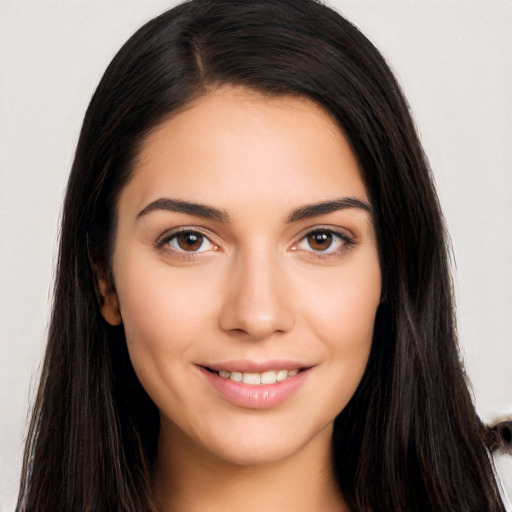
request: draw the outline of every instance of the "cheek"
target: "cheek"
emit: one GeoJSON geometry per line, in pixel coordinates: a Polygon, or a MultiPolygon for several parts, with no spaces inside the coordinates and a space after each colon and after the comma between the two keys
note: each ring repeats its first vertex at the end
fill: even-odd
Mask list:
{"type": "Polygon", "coordinates": [[[190,334],[195,326],[200,327],[196,319],[202,317],[212,303],[209,299],[214,292],[215,280],[200,268],[173,268],[160,261],[155,262],[154,258],[148,258],[144,253],[136,254],[126,256],[116,270],[117,291],[123,320],[128,337],[149,341],[162,338],[168,342],[173,338],[182,339],[184,335],[190,334]]]}
{"type": "Polygon", "coordinates": [[[377,258],[370,254],[368,258],[362,261],[358,265],[348,266],[346,271],[342,270],[329,274],[328,279],[317,280],[308,298],[306,311],[309,316],[309,323],[313,326],[319,338],[323,340],[333,351],[339,350],[356,351],[361,349],[368,351],[372,338],[376,312],[380,302],[381,288],[381,279],[380,268],[377,258]]]}
{"type": "Polygon", "coordinates": [[[129,352],[135,370],[146,390],[162,381],[178,378],[182,365],[176,363],[189,360],[198,343],[210,332],[214,317],[212,296],[215,296],[215,281],[204,276],[198,268],[191,272],[173,269],[164,263],[156,264],[142,254],[134,254],[124,258],[116,268],[117,293],[129,352]]]}
{"type": "Polygon", "coordinates": [[[309,307],[306,313],[309,326],[313,329],[315,338],[322,342],[326,372],[329,381],[327,385],[331,391],[324,396],[323,405],[334,418],[346,405],[354,393],[361,379],[366,367],[372,343],[376,312],[380,302],[381,288],[380,267],[376,255],[359,266],[351,266],[349,271],[333,272],[329,279],[316,281],[316,286],[308,301],[309,307]]]}

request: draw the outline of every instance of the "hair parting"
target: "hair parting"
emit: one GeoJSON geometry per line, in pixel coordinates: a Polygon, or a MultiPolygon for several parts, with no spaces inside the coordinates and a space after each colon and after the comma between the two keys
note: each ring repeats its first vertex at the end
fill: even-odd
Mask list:
{"type": "Polygon", "coordinates": [[[383,278],[383,299],[378,309],[371,352],[365,374],[353,398],[334,423],[332,459],[340,490],[351,510],[361,512],[392,510],[397,512],[453,510],[469,512],[504,512],[486,445],[483,427],[474,409],[458,351],[446,232],[431,174],[404,97],[386,62],[370,41],[352,24],[321,3],[311,0],[192,0],[173,8],[144,25],[123,46],[105,72],[87,109],[70,175],[64,205],[53,304],[44,363],[26,446],[17,512],[101,511],[156,512],[151,483],[159,428],[158,410],[138,381],[128,355],[123,327],[110,327],[100,314],[93,266],[109,272],[116,229],[116,203],[120,192],[130,179],[141,146],[151,130],[199,97],[222,85],[234,85],[272,96],[291,95],[315,100],[337,122],[358,159],[370,201],[383,278]]]}

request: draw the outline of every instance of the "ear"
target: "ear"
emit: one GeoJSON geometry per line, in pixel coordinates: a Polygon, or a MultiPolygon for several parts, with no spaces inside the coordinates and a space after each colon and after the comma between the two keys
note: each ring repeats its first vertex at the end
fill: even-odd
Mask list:
{"type": "Polygon", "coordinates": [[[93,276],[95,296],[99,306],[101,314],[106,322],[113,326],[120,325],[122,322],[117,295],[112,277],[107,265],[102,260],[97,250],[94,256],[92,250],[95,246],[91,246],[87,235],[87,250],[89,261],[93,276]]]}
{"type": "Polygon", "coordinates": [[[117,295],[109,272],[103,272],[93,265],[93,267],[95,274],[95,289],[98,302],[100,307],[100,311],[105,321],[111,325],[114,326],[120,325],[122,322],[117,295]]]}

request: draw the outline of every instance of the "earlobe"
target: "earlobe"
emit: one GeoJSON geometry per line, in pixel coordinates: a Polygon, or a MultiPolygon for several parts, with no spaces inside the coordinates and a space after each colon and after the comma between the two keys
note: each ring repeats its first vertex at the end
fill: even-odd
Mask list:
{"type": "Polygon", "coordinates": [[[122,324],[122,318],[120,312],[119,305],[116,292],[110,279],[108,279],[101,277],[96,277],[96,291],[101,313],[105,321],[111,325],[116,326],[122,324]]]}
{"type": "Polygon", "coordinates": [[[90,265],[92,272],[95,295],[98,303],[101,314],[106,322],[113,326],[121,325],[122,321],[118,300],[111,274],[106,265],[102,263],[103,261],[98,250],[94,250],[95,246],[90,244],[89,237],[87,234],[87,252],[90,265]]]}

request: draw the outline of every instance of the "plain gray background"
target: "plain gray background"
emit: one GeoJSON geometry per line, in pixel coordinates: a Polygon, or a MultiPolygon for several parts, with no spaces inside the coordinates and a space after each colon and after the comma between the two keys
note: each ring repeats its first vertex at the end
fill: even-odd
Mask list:
{"type": "MultiPolygon", "coordinates": [[[[512,345],[510,322],[512,315],[512,52],[512,0],[379,0],[329,1],[363,30],[386,56],[408,96],[427,155],[431,162],[453,244],[460,341],[467,372],[473,386],[477,410],[485,421],[491,422],[507,414],[512,416],[512,345]]],[[[92,93],[105,68],[117,49],[142,23],[176,3],[158,0],[0,0],[0,323],[2,332],[0,347],[1,410],[0,427],[0,512],[14,510],[28,411],[37,380],[51,298],[51,286],[61,201],[83,115],[92,93]]],[[[512,489],[512,457],[499,457],[497,463],[506,487],[512,489]]]]}

